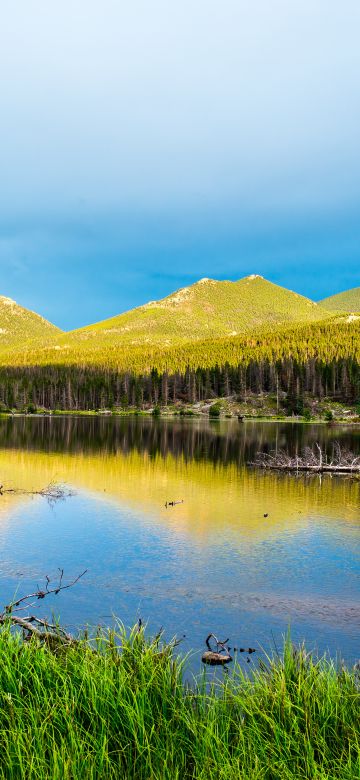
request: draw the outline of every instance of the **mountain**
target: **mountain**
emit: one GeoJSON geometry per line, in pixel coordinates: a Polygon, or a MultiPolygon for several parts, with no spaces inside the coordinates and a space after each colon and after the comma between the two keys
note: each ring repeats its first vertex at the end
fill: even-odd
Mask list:
{"type": "Polygon", "coordinates": [[[360,287],[357,287],[334,295],[330,297],[326,298],[319,302],[319,304],[329,311],[344,311],[350,313],[360,313],[360,287]]]}
{"type": "Polygon", "coordinates": [[[252,275],[235,282],[214,280],[205,278],[190,286],[185,287],[158,301],[153,301],[132,310],[100,322],[65,334],[37,315],[27,311],[8,299],[2,299],[3,325],[0,317],[0,326],[4,332],[0,344],[0,355],[2,364],[20,364],[24,362],[43,365],[47,363],[103,364],[110,360],[112,364],[126,353],[129,359],[136,349],[146,352],[153,349],[175,348],[206,341],[210,342],[221,339],[233,341],[237,337],[248,336],[273,333],[278,327],[287,326],[309,325],[335,318],[334,314],[326,311],[324,307],[296,293],[272,283],[257,275],[252,275]]]}
{"type": "Polygon", "coordinates": [[[10,298],[4,296],[0,296],[0,349],[15,348],[20,347],[28,342],[39,344],[46,343],[54,337],[62,333],[59,328],[53,325],[41,316],[19,305],[10,298]]]}
{"type": "Polygon", "coordinates": [[[280,324],[309,323],[325,319],[330,316],[323,307],[298,294],[272,283],[257,275],[251,275],[236,282],[202,279],[189,287],[185,287],[158,301],[154,301],[122,314],[64,335],[59,344],[74,346],[76,341],[81,351],[86,350],[86,342],[96,342],[96,346],[135,345],[155,344],[165,346],[211,338],[235,336],[263,326],[274,327],[280,324]]]}

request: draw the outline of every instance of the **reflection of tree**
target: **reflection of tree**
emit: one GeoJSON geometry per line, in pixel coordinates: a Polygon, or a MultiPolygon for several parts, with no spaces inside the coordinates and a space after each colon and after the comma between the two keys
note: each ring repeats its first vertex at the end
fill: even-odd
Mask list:
{"type": "Polygon", "coordinates": [[[331,457],[336,441],[340,441],[341,445],[350,449],[357,455],[360,449],[350,429],[322,426],[294,424],[258,423],[213,422],[205,420],[152,420],[145,418],[55,417],[4,419],[0,421],[0,446],[4,448],[17,448],[50,452],[60,452],[79,453],[96,452],[129,454],[134,451],[153,457],[160,455],[165,458],[169,454],[189,460],[240,464],[253,460],[257,452],[285,449],[291,455],[296,455],[318,440],[325,452],[331,457]]]}

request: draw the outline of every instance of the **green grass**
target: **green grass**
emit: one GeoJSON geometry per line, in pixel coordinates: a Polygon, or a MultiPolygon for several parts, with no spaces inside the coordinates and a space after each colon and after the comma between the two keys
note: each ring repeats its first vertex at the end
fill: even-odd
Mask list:
{"type": "Polygon", "coordinates": [[[320,305],[329,311],[339,311],[351,313],[352,312],[356,312],[360,313],[360,287],[357,287],[332,296],[325,299],[320,302],[320,305]]]}
{"type": "Polygon", "coordinates": [[[238,665],[216,685],[208,689],[202,682],[189,686],[183,681],[184,661],[174,659],[171,651],[135,632],[128,637],[121,629],[116,637],[111,631],[101,635],[91,650],[85,643],[54,653],[34,640],[24,643],[5,628],[0,632],[0,748],[1,752],[0,777],[27,780],[49,778],[56,780],[131,778],[142,780],[186,780],[194,777],[203,780],[301,780],[307,778],[326,780],[352,780],[360,776],[359,723],[360,692],[356,675],[325,660],[315,661],[294,650],[288,640],[283,660],[276,658],[254,672],[253,678],[244,674],[238,665]]]}

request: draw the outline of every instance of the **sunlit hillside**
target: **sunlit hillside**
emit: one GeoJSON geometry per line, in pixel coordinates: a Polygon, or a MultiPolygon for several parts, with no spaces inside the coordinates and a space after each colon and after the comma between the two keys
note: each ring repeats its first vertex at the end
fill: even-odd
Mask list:
{"type": "Polygon", "coordinates": [[[356,287],[349,290],[336,294],[321,301],[319,304],[329,311],[344,311],[350,313],[360,313],[360,287],[356,287]]]}
{"type": "MultiPolygon", "coordinates": [[[[219,281],[204,279],[189,287],[182,289],[162,300],[150,303],[118,316],[70,333],[62,333],[35,315],[31,316],[43,324],[42,339],[35,344],[25,344],[24,339],[0,341],[0,364],[5,365],[26,365],[63,364],[109,366],[127,370],[146,371],[155,366],[175,370],[188,366],[212,366],[228,361],[233,364],[244,358],[252,359],[259,350],[263,357],[275,358],[289,354],[288,346],[299,340],[298,351],[316,349],[328,336],[320,328],[331,323],[344,325],[343,318],[327,312],[324,308],[302,296],[271,283],[254,274],[237,282],[219,281]]],[[[28,327],[22,314],[22,331],[27,333],[29,339],[34,337],[35,330],[30,319],[28,327]]],[[[16,319],[14,304],[11,308],[13,320],[16,319]]]]}
{"type": "Polygon", "coordinates": [[[101,340],[105,345],[124,344],[136,345],[153,343],[166,345],[208,338],[232,336],[249,331],[260,326],[299,322],[306,323],[324,319],[327,315],[322,307],[298,294],[274,284],[257,275],[252,275],[235,282],[203,279],[189,287],[183,288],[159,301],[152,301],[138,308],[66,335],[61,343],[81,343],[87,340],[101,340]]]}
{"type": "Polygon", "coordinates": [[[303,363],[310,359],[318,359],[328,364],[335,360],[350,359],[360,362],[360,319],[348,321],[343,316],[317,323],[260,328],[256,331],[241,335],[184,342],[172,345],[148,343],[134,345],[111,343],[111,338],[104,342],[100,337],[71,342],[64,336],[43,346],[25,345],[20,349],[3,348],[0,352],[0,366],[74,366],[80,368],[87,366],[112,369],[138,374],[148,373],[153,367],[162,372],[184,372],[187,367],[206,369],[227,364],[234,366],[252,361],[265,360],[271,362],[291,358],[303,363]]]}
{"type": "Polygon", "coordinates": [[[34,341],[37,345],[51,342],[55,335],[58,337],[62,333],[60,329],[53,325],[41,316],[19,305],[14,301],[8,297],[0,296],[0,350],[12,348],[22,347],[25,342],[34,341]]]}

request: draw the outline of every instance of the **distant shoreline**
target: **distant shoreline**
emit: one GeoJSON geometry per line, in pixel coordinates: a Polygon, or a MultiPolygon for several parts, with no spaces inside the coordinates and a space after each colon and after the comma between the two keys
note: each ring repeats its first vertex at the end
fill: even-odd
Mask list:
{"type": "Polygon", "coordinates": [[[216,417],[212,417],[205,413],[192,411],[184,414],[180,412],[164,411],[154,415],[153,410],[144,410],[111,411],[107,410],[49,410],[29,413],[21,412],[0,412],[0,419],[33,419],[46,418],[50,419],[66,417],[79,418],[89,417],[106,418],[142,418],[160,420],[205,421],[215,423],[226,423],[238,421],[240,425],[251,423],[260,423],[310,425],[322,425],[333,427],[337,425],[346,426],[360,426],[360,418],[326,420],[319,417],[305,419],[299,416],[289,417],[250,415],[244,415],[243,420],[238,420],[237,415],[227,415],[216,417]]]}

